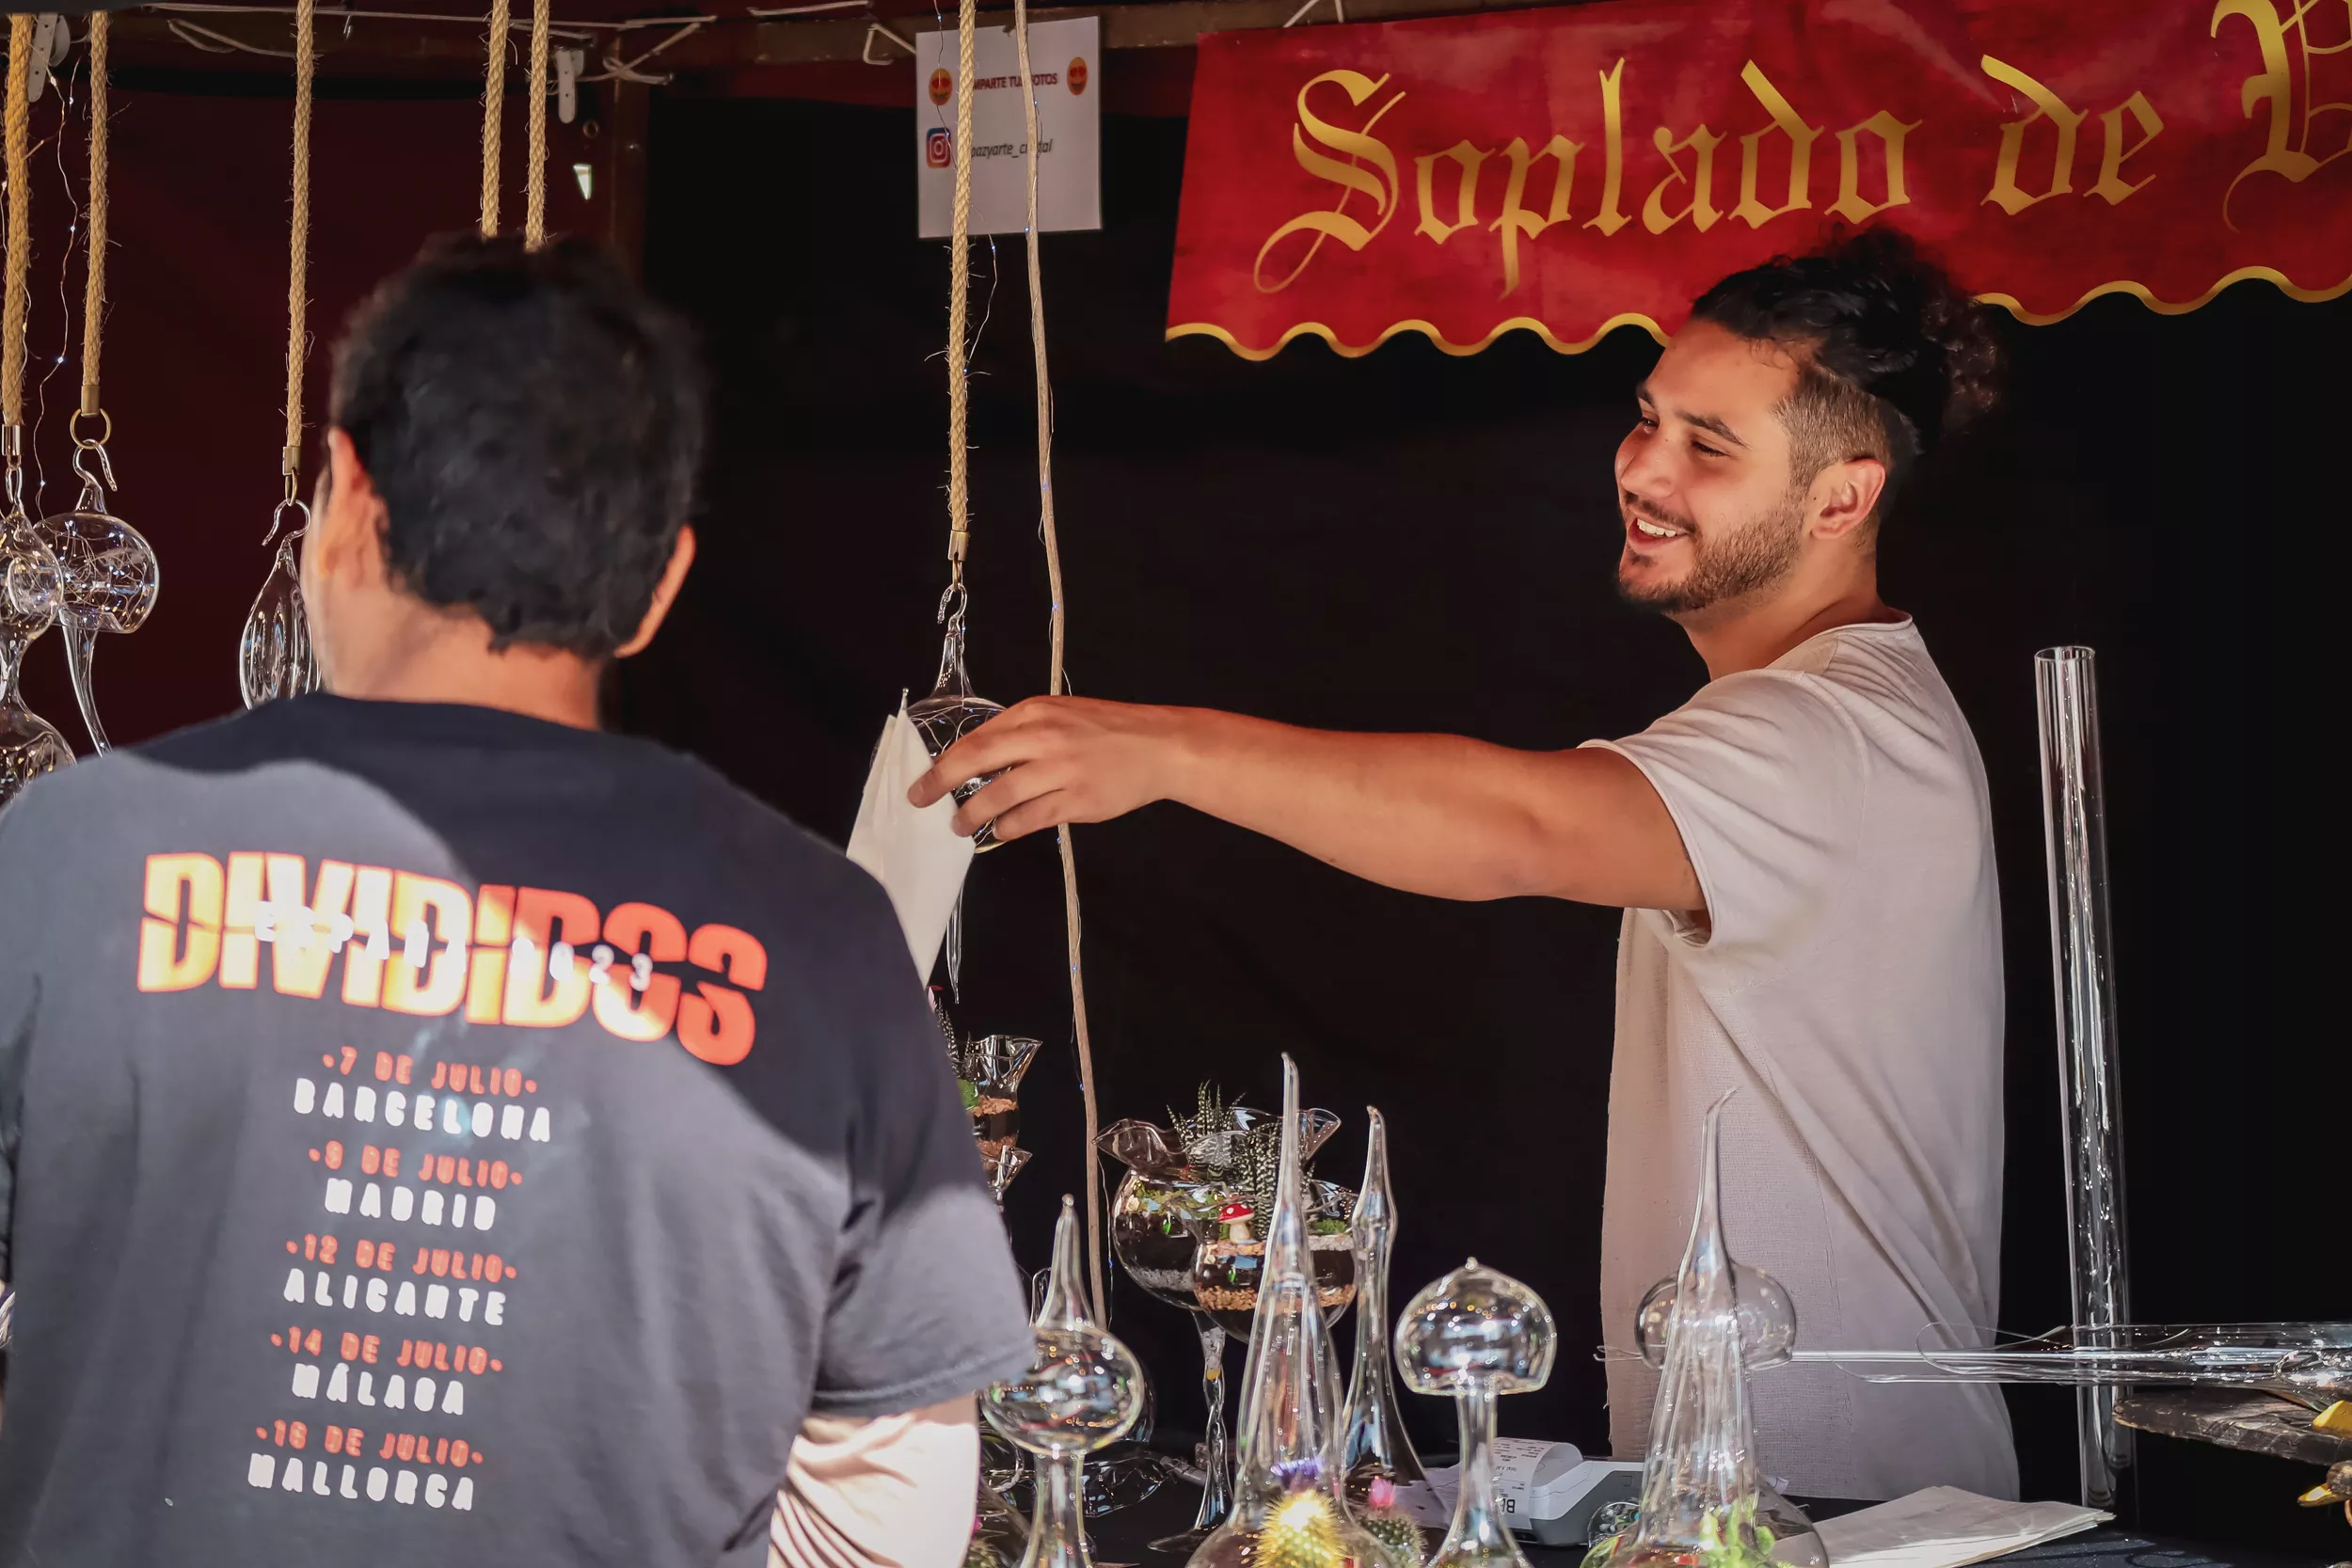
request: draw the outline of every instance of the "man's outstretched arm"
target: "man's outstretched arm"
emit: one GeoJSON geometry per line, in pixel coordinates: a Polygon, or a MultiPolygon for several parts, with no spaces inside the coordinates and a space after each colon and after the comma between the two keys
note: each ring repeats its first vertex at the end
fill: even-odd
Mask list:
{"type": "Polygon", "coordinates": [[[1456,736],[1320,732],[1212,710],[1144,706],[1074,698],[1038,698],[1020,704],[956,743],[911,792],[915,805],[930,804],[960,781],[1008,769],[958,810],[957,830],[967,834],[987,821],[1007,840],[1064,823],[1105,820],[1156,800],[1174,800],[1286,843],[1346,871],[1399,889],[1462,900],[1536,895],[1620,907],[1697,910],[1703,904],[1697,879],[1667,807],[1631,762],[1610,751],[1522,752],[1456,736]]]}

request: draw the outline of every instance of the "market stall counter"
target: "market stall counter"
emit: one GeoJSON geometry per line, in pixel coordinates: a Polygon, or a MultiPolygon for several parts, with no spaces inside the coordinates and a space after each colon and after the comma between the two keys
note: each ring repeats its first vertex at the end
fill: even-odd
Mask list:
{"type": "MultiPolygon", "coordinates": [[[[2312,1560],[2267,1549],[2185,1541],[2110,1525],[2016,1552],[1994,1560],[2041,1568],[2312,1568],[2312,1560]]],[[[1165,1486],[1139,1504],[1089,1520],[1096,1568],[1133,1563],[1137,1568],[1181,1568],[1181,1558],[1150,1550],[1146,1544],[1184,1528],[1200,1501],[1195,1488],[1178,1482],[1165,1486]]],[[[1528,1537],[1519,1537],[1519,1546],[1534,1568],[1567,1568],[1582,1560],[1581,1549],[1543,1547],[1528,1537]]],[[[1815,1521],[1831,1519],[1868,1505],[1851,1500],[1795,1498],[1815,1521]]]]}

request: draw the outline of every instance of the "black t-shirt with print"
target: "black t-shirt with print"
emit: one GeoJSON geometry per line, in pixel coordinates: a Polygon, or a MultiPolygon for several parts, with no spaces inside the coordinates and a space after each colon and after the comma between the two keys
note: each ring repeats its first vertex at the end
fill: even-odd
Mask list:
{"type": "Polygon", "coordinates": [[[941,1049],[886,896],[860,869],[698,764],[646,743],[472,706],[363,703],[321,696],[282,703],[40,780],[0,816],[0,1269],[20,1296],[0,1428],[0,1563],[706,1564],[764,1561],[770,1501],[804,1414],[880,1415],[934,1403],[1011,1373],[1029,1354],[1018,1285],[941,1049]]]}

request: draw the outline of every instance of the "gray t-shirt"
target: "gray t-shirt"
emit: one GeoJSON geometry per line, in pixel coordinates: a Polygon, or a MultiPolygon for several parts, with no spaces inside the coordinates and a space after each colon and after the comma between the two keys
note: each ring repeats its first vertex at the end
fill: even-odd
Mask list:
{"type": "Polygon", "coordinates": [[[0,816],[0,1268],[20,1292],[0,1434],[0,1566],[23,1562],[716,1564],[764,1562],[772,1497],[803,1416],[891,1414],[972,1391],[1027,1364],[1020,1290],[946,1061],[886,897],[862,871],[697,764],[645,743],[481,708],[306,697],[40,781],[0,816]]]}
{"type": "MultiPolygon", "coordinates": [[[[1795,1301],[1801,1350],[1911,1350],[1929,1324],[1992,1325],[1997,1309],[2001,1188],[2003,996],[1998,907],[1985,774],[1969,729],[1911,621],[1842,626],[1812,638],[1766,668],[1719,679],[1642,734],[1606,744],[1638,766],[1673,815],[1705,895],[1707,921],[1667,911],[1628,911],[1621,938],[1602,1261],[1603,1326],[1612,1347],[1627,1350],[1642,1294],[1677,1268],[1692,1221],[1704,1110],[1728,1088],[1721,1163],[1726,1240],[1735,1258],[1777,1275],[1795,1301]]],[[[1760,1456],[1766,1468],[1809,1496],[1883,1499],[1937,1483],[2014,1497],[2017,1472],[2001,1394],[1987,1386],[1873,1385],[1832,1365],[1760,1370],[1751,1387],[1760,1456]]],[[[1656,1376],[1621,1355],[1609,1375],[1613,1445],[1638,1454],[1647,1440],[1656,1376]]]]}

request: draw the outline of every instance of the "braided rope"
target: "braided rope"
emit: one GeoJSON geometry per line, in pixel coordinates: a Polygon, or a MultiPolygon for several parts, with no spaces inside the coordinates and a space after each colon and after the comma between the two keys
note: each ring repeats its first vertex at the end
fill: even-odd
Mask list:
{"type": "Polygon", "coordinates": [[[545,244],[547,110],[550,10],[549,0],[533,0],[530,52],[530,108],[528,116],[528,154],[525,233],[526,246],[536,249],[545,244]]]}
{"type": "Polygon", "coordinates": [[[971,181],[971,135],[977,0],[960,0],[954,153],[954,198],[951,238],[947,370],[949,381],[948,502],[951,527],[949,559],[954,578],[960,582],[969,530],[968,458],[968,345],[971,181]]]}
{"type": "Polygon", "coordinates": [[[93,418],[101,413],[100,380],[108,241],[108,161],[109,140],[108,53],[110,14],[100,10],[91,16],[88,32],[90,84],[89,92],[87,260],[85,295],[80,415],[93,418]]]}
{"type": "Polygon", "coordinates": [[[485,69],[479,231],[485,239],[496,235],[500,227],[501,174],[504,70],[511,21],[509,0],[492,0],[489,21],[489,39],[485,69]]]}
{"type": "Polygon", "coordinates": [[[23,422],[25,335],[28,302],[27,280],[30,256],[29,107],[25,71],[30,58],[35,18],[27,13],[9,16],[8,76],[6,84],[4,122],[8,224],[5,258],[5,290],[0,295],[0,423],[21,429],[23,422]]]}
{"type": "Polygon", "coordinates": [[[294,59],[295,98],[293,120],[288,304],[289,328],[286,359],[285,439],[282,465],[291,500],[299,471],[304,406],[304,374],[308,345],[307,324],[308,240],[310,227],[310,159],[314,62],[314,0],[297,0],[294,59]]]}

